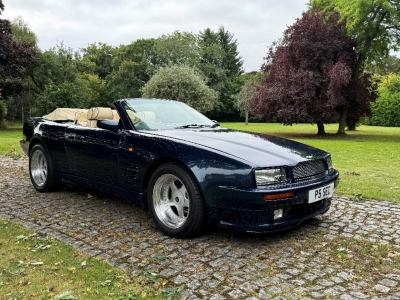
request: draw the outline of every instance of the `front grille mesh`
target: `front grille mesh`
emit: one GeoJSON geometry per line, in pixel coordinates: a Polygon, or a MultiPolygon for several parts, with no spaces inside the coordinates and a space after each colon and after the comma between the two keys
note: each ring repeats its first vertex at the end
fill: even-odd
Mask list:
{"type": "Polygon", "coordinates": [[[302,162],[296,165],[293,169],[294,182],[304,181],[307,180],[324,175],[325,175],[326,169],[326,164],[325,164],[323,159],[318,159],[320,160],[315,160],[302,162]]]}

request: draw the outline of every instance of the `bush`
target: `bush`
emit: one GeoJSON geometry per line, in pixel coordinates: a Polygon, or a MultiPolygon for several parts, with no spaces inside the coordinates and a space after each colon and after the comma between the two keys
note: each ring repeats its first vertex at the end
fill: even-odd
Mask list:
{"type": "Polygon", "coordinates": [[[194,70],[189,67],[183,66],[171,66],[159,70],[142,89],[143,97],[150,98],[156,98],[176,100],[187,104],[201,112],[206,112],[211,110],[218,99],[218,93],[206,85],[204,81],[199,75],[195,74],[194,70]]]}
{"type": "Polygon", "coordinates": [[[380,82],[378,90],[379,96],[376,102],[371,103],[371,107],[372,115],[370,118],[365,118],[363,123],[367,125],[377,126],[396,127],[400,127],[400,75],[396,74],[391,74],[387,76],[379,76],[380,82]]]}
{"type": "Polygon", "coordinates": [[[7,107],[5,103],[1,100],[0,101],[0,128],[5,128],[5,121],[4,119],[7,113],[7,107]]]}

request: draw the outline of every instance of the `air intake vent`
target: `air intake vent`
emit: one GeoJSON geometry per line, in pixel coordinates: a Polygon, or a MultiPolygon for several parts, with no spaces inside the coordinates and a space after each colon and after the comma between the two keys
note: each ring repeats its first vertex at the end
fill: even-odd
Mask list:
{"type": "Polygon", "coordinates": [[[326,165],[324,161],[325,160],[320,159],[318,160],[308,161],[302,162],[298,164],[293,168],[293,174],[295,183],[296,182],[308,180],[319,177],[324,176],[327,169],[326,170],[326,165]]]}

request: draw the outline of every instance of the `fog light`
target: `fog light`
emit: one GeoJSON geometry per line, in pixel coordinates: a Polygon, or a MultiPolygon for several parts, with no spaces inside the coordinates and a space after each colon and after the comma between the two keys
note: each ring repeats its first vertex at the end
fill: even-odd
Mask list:
{"type": "Polygon", "coordinates": [[[283,214],[283,209],[276,209],[278,210],[274,210],[274,220],[276,220],[280,218],[282,218],[283,214]]]}

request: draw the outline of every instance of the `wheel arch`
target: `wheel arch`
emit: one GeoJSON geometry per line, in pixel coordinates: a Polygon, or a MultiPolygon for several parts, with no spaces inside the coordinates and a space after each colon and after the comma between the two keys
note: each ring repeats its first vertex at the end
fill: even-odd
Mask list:
{"type": "Polygon", "coordinates": [[[177,159],[175,159],[171,157],[165,157],[156,160],[151,163],[147,169],[142,182],[142,190],[144,191],[143,204],[143,205],[147,211],[148,210],[147,199],[147,190],[150,179],[155,170],[162,165],[166,164],[167,163],[174,163],[178,165],[183,169],[187,171],[195,180],[202,197],[204,202],[204,194],[202,189],[199,183],[198,179],[191,169],[183,162],[177,159]]]}
{"type": "Polygon", "coordinates": [[[42,144],[42,145],[45,149],[48,153],[49,152],[46,145],[45,144],[39,137],[33,137],[29,143],[29,145],[28,156],[29,156],[33,147],[38,144],[42,144]]]}

